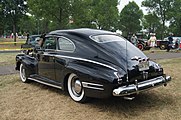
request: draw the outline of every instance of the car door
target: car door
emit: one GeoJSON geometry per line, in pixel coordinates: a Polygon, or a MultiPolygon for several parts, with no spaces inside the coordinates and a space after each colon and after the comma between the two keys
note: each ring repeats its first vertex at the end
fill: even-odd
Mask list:
{"type": "Polygon", "coordinates": [[[42,46],[43,52],[42,50],[39,54],[38,69],[38,74],[39,76],[47,78],[51,80],[55,80],[55,59],[54,61],[55,57],[54,54],[56,51],[56,39],[58,38],[51,36],[50,37],[46,37],[44,42],[42,46]]]}
{"type": "Polygon", "coordinates": [[[57,40],[57,51],[55,59],[55,63],[56,77],[57,81],[63,80],[65,76],[66,73],[63,72],[65,72],[65,68],[68,63],[66,62],[70,60],[69,59],[68,57],[72,57],[74,53],[75,49],[75,44],[71,41],[73,40],[68,39],[68,38],[63,36],[59,36],[57,40]],[[62,57],[63,56],[65,57],[62,57]]]}

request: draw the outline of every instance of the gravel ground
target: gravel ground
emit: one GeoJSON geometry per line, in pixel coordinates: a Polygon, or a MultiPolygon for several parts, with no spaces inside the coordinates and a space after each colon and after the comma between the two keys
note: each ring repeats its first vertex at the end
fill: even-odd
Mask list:
{"type": "Polygon", "coordinates": [[[161,59],[165,59],[176,58],[180,58],[181,56],[181,52],[178,53],[174,52],[166,52],[164,53],[151,53],[147,54],[148,57],[153,60],[161,59]]]}
{"type": "Polygon", "coordinates": [[[4,66],[0,66],[0,75],[5,75],[18,73],[19,72],[15,70],[15,65],[8,65],[4,66]]]}

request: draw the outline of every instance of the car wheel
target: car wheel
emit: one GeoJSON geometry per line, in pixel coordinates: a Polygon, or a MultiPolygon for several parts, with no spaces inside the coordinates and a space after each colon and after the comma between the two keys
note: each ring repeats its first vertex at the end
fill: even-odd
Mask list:
{"type": "Polygon", "coordinates": [[[72,73],[73,74],[69,74],[71,75],[69,76],[67,84],[68,88],[68,92],[70,96],[74,101],[83,103],[84,102],[86,101],[86,98],[83,86],[81,81],[78,77],[77,75],[72,73]]]}
{"type": "Polygon", "coordinates": [[[163,50],[167,47],[164,45],[160,45],[160,49],[163,50]]]}
{"type": "Polygon", "coordinates": [[[138,44],[137,48],[138,47],[140,50],[144,50],[142,49],[144,48],[142,44],[138,44]]]}
{"type": "Polygon", "coordinates": [[[21,81],[25,83],[29,82],[29,81],[27,77],[26,70],[23,64],[20,64],[20,75],[21,81]]]}

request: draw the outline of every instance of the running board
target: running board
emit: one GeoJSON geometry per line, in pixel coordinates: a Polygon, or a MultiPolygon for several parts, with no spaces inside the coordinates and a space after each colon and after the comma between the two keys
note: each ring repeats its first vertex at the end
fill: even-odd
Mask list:
{"type": "Polygon", "coordinates": [[[30,80],[35,81],[39,83],[53,87],[60,89],[62,89],[62,87],[48,83],[42,81],[32,78],[27,78],[30,80]]]}

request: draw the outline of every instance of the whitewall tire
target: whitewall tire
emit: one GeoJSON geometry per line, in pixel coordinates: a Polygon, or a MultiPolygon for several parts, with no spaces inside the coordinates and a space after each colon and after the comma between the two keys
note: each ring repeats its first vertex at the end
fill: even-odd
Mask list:
{"type": "Polygon", "coordinates": [[[67,85],[68,89],[68,92],[70,96],[74,101],[83,103],[84,101],[85,103],[86,98],[84,89],[82,85],[82,82],[81,82],[76,74],[72,73],[72,75],[71,73],[68,79],[67,85]]]}
{"type": "Polygon", "coordinates": [[[21,62],[20,69],[20,75],[21,81],[25,83],[29,82],[28,78],[27,77],[26,70],[23,64],[21,62]]]}

